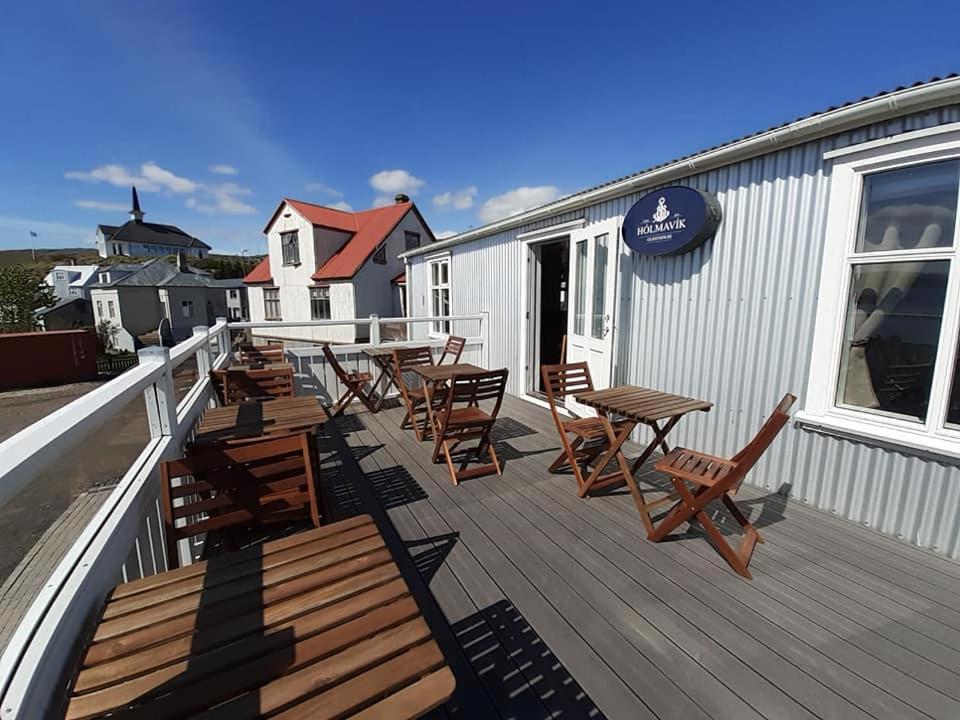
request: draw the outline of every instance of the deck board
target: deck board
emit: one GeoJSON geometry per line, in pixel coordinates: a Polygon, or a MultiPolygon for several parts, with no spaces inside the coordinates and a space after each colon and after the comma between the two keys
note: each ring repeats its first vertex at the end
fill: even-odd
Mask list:
{"type": "Polygon", "coordinates": [[[690,531],[660,545],[648,542],[630,496],[622,489],[585,500],[576,498],[572,476],[547,474],[546,467],[560,448],[549,413],[517,398],[506,398],[495,435],[505,474],[451,485],[444,466],[431,463],[428,446],[399,428],[399,409],[345,415],[329,433],[342,486],[337,492],[357,505],[377,503],[439,612],[430,622],[448,625],[447,646],[458,682],[458,694],[444,710],[449,717],[768,718],[957,718],[960,712],[960,565],[771,493],[744,486],[741,495],[768,542],[756,548],[753,583],[734,575],[700,534],[690,531]]]}

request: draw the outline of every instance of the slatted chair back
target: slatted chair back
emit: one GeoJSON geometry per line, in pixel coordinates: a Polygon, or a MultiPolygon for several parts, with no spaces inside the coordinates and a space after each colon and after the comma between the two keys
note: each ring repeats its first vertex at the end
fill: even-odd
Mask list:
{"type": "Polygon", "coordinates": [[[448,411],[458,404],[474,407],[479,406],[480,402],[494,400],[494,405],[489,414],[495,419],[502,403],[506,385],[507,369],[482,372],[453,376],[448,387],[445,406],[448,411]]]}
{"type": "Polygon", "coordinates": [[[460,360],[462,354],[466,343],[466,339],[461,337],[453,336],[449,336],[437,364],[442,365],[449,356],[451,364],[457,364],[460,360]]]}
{"type": "Polygon", "coordinates": [[[239,364],[248,365],[259,365],[281,363],[285,361],[284,349],[282,344],[267,344],[258,346],[252,345],[241,345],[238,350],[239,364]]]}
{"type": "Polygon", "coordinates": [[[325,343],[322,347],[322,352],[327,363],[333,370],[337,377],[342,383],[346,383],[346,379],[348,374],[336,357],[329,343],[325,343]]]}
{"type": "Polygon", "coordinates": [[[588,364],[583,362],[552,365],[543,365],[541,368],[544,390],[556,423],[561,423],[557,408],[567,396],[582,392],[592,391],[594,387],[588,364]]]}
{"type": "Polygon", "coordinates": [[[797,399],[794,395],[787,393],[780,402],[748,445],[741,450],[730,459],[736,464],[735,473],[737,477],[736,481],[731,486],[731,491],[736,492],[746,475],[753,467],[790,419],[789,411],[797,399]]]}
{"type": "Polygon", "coordinates": [[[319,527],[321,515],[312,461],[314,455],[312,437],[308,432],[234,445],[224,445],[192,451],[186,458],[161,463],[161,495],[169,569],[178,567],[177,541],[213,531],[306,519],[319,527]]]}
{"type": "Polygon", "coordinates": [[[290,397],[294,396],[293,369],[290,365],[284,367],[243,370],[225,370],[223,377],[223,400],[226,405],[251,400],[270,400],[281,397],[290,397]]]}
{"type": "Polygon", "coordinates": [[[331,417],[338,415],[347,407],[354,397],[358,398],[371,412],[377,412],[377,407],[373,400],[373,387],[365,391],[365,387],[372,379],[372,375],[367,372],[348,372],[337,359],[329,343],[325,343],[321,349],[327,363],[333,370],[339,382],[344,386],[345,390],[343,394],[328,410],[331,417]]]}

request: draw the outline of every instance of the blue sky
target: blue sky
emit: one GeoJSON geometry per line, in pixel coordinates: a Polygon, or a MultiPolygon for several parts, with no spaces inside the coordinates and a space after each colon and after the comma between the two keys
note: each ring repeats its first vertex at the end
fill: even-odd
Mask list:
{"type": "Polygon", "coordinates": [[[282,196],[362,210],[401,191],[411,194],[437,234],[463,230],[566,194],[847,100],[960,69],[960,52],[955,37],[960,3],[790,3],[609,3],[390,3],[85,2],[5,4],[0,56],[0,248],[89,245],[97,223],[122,223],[129,204],[129,184],[136,181],[148,220],[176,224],[222,251],[263,251],[262,227],[282,196]]]}

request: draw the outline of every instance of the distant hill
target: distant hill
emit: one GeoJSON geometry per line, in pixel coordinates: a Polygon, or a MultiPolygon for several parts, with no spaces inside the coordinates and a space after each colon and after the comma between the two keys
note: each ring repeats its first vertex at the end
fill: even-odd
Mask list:
{"type": "MultiPolygon", "coordinates": [[[[29,249],[0,250],[0,267],[14,265],[24,265],[44,275],[55,265],[71,264],[84,265],[107,265],[119,262],[141,261],[153,258],[141,258],[121,257],[101,258],[93,248],[64,248],[62,249],[39,249],[35,250],[36,260],[29,249]]],[[[248,256],[212,254],[202,260],[191,258],[190,265],[209,271],[218,279],[241,277],[261,260],[263,256],[248,256]]]]}

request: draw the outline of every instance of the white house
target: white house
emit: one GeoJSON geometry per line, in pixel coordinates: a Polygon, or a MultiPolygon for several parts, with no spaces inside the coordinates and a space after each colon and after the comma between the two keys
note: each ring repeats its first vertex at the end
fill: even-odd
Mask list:
{"type": "MultiPolygon", "coordinates": [[[[269,253],[244,279],[249,289],[250,321],[302,321],[364,317],[374,314],[386,317],[403,315],[404,306],[397,291],[396,281],[404,269],[398,253],[434,243],[435,238],[416,206],[404,195],[397,195],[393,205],[356,212],[348,212],[292,199],[282,200],[264,229],[269,253]]],[[[255,336],[285,340],[301,340],[351,343],[368,337],[368,326],[344,326],[258,329],[253,332],[255,336]]]]}
{"type": "Polygon", "coordinates": [[[56,265],[44,278],[44,283],[52,288],[56,297],[60,301],[76,298],[86,299],[88,287],[98,281],[97,274],[99,265],[56,265]]]}
{"type": "Polygon", "coordinates": [[[101,257],[120,256],[140,257],[163,256],[179,253],[202,259],[209,254],[210,246],[175,226],[145,222],[135,186],[132,190],[132,205],[129,221],[120,226],[98,225],[96,233],[96,240],[98,252],[101,257]]]}
{"type": "Polygon", "coordinates": [[[181,254],[179,266],[159,259],[151,260],[139,266],[112,266],[99,272],[99,282],[90,289],[90,297],[96,327],[105,322],[115,327],[114,347],[131,352],[142,346],[144,335],[157,336],[157,339],[180,341],[189,336],[196,325],[212,325],[217,317],[227,316],[225,288],[217,286],[207,273],[188,266],[181,254]]]}

